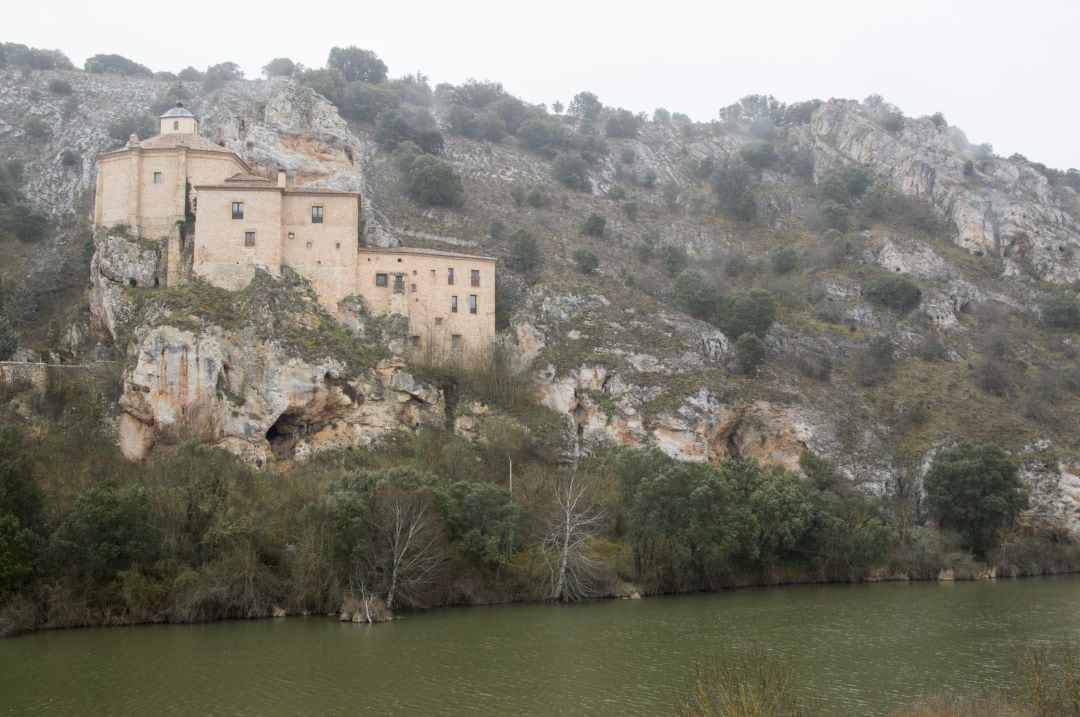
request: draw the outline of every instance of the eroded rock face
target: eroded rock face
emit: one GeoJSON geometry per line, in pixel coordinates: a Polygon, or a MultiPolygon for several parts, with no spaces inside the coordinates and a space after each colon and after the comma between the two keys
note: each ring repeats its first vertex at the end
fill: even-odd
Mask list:
{"type": "MultiPolygon", "coordinates": [[[[157,255],[137,241],[118,236],[100,236],[92,264],[91,307],[98,330],[122,345],[127,357],[120,400],[119,443],[126,457],[136,460],[146,457],[156,443],[196,438],[225,448],[260,466],[275,460],[302,460],[323,449],[361,446],[397,430],[445,420],[445,401],[440,389],[414,379],[399,358],[390,357],[363,371],[352,371],[343,361],[329,357],[313,360],[288,349],[284,343],[263,337],[251,327],[227,329],[203,320],[198,329],[190,328],[190,317],[170,317],[166,311],[133,316],[133,302],[125,292],[142,280],[152,288],[157,255]]],[[[362,334],[369,341],[385,340],[375,328],[365,325],[362,334]]],[[[350,323],[364,324],[362,317],[350,316],[350,323]]]]}
{"type": "Polygon", "coordinates": [[[886,131],[856,101],[830,100],[815,112],[806,134],[815,156],[815,174],[820,176],[832,169],[852,164],[865,166],[884,179],[898,192],[930,201],[937,210],[956,224],[955,244],[979,255],[1001,255],[1011,263],[1022,259],[1040,278],[1057,283],[1069,283],[1080,278],[1080,222],[1060,202],[1045,176],[1022,163],[992,157],[980,163],[971,176],[964,176],[964,159],[947,132],[928,120],[908,120],[896,134],[886,131]]]}

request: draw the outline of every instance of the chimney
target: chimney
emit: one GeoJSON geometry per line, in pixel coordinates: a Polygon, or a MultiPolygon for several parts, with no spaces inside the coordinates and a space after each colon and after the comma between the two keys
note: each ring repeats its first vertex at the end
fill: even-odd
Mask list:
{"type": "Polygon", "coordinates": [[[285,169],[279,169],[277,177],[277,186],[282,189],[286,188],[287,174],[285,169]]]}
{"type": "Polygon", "coordinates": [[[129,137],[127,144],[127,148],[132,148],[139,147],[139,140],[137,134],[133,133],[129,137]]]}

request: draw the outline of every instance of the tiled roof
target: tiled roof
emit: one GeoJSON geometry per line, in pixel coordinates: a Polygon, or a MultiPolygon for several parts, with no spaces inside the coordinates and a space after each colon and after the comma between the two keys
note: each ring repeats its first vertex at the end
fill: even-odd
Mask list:
{"type": "Polygon", "coordinates": [[[166,149],[184,146],[194,150],[220,152],[234,154],[231,150],[210,141],[197,134],[165,134],[151,137],[141,141],[139,146],[145,149],[166,149]]]}
{"type": "Polygon", "coordinates": [[[367,247],[359,250],[360,253],[396,253],[450,257],[475,260],[496,261],[495,257],[437,250],[414,247],[367,247]]]}

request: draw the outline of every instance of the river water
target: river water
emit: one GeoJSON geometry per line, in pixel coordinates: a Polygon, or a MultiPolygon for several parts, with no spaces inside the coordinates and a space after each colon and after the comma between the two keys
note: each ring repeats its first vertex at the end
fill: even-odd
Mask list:
{"type": "Polygon", "coordinates": [[[1014,684],[1014,666],[1025,645],[1080,640],[1080,576],[972,583],[905,583],[757,588],[720,593],[567,606],[543,604],[444,609],[412,614],[405,620],[374,626],[346,624],[324,616],[190,625],[48,631],[0,641],[0,714],[156,715],[161,714],[269,715],[274,714],[553,715],[668,714],[675,695],[689,685],[695,669],[717,653],[757,646],[790,662],[806,692],[830,715],[875,715],[934,692],[976,694],[1014,684]]]}

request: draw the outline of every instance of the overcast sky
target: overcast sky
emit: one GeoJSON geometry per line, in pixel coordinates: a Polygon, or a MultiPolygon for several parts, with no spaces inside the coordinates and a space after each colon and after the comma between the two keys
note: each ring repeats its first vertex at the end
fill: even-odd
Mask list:
{"type": "Polygon", "coordinates": [[[119,53],[159,71],[232,60],[254,78],[269,59],[283,55],[312,68],[322,66],[332,45],[355,45],[376,51],[395,75],[421,71],[433,81],[457,83],[470,77],[500,81],[510,91],[531,102],[567,101],[580,90],[594,91],[605,104],[650,112],[659,105],[703,121],[716,118],[717,109],[751,93],[771,94],[784,101],[837,97],[860,99],[877,92],[912,117],[940,111],[974,142],[990,142],[999,154],[1019,153],[1058,168],[1080,167],[1077,33],[1080,28],[1080,2],[1037,0],[963,2],[944,0],[751,0],[747,3],[667,1],[646,3],[569,1],[348,2],[287,3],[290,13],[278,12],[274,0],[208,0],[59,2],[42,0],[4,8],[0,40],[62,50],[78,65],[95,53],[119,53]]]}

